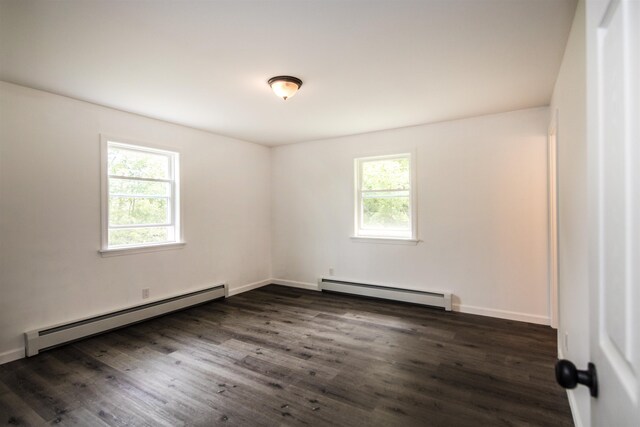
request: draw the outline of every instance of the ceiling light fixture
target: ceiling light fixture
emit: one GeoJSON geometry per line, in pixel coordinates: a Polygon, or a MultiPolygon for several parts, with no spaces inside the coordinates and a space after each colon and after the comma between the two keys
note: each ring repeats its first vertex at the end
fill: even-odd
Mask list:
{"type": "Polygon", "coordinates": [[[294,95],[298,91],[302,84],[301,80],[295,77],[289,76],[276,76],[268,80],[268,83],[276,95],[286,100],[294,95]]]}

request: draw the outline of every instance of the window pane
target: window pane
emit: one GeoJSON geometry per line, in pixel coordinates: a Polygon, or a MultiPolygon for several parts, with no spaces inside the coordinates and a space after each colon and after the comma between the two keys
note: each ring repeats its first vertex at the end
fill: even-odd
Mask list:
{"type": "Polygon", "coordinates": [[[173,227],[149,227],[145,228],[119,229],[113,229],[109,230],[109,246],[132,245],[140,244],[161,243],[170,241],[174,241],[173,234],[173,227]]]}
{"type": "Polygon", "coordinates": [[[147,181],[131,180],[125,179],[109,178],[109,194],[130,195],[166,196],[170,195],[171,188],[170,183],[165,182],[147,181]]]}
{"type": "Polygon", "coordinates": [[[170,222],[169,207],[169,199],[163,198],[155,198],[127,197],[109,196],[109,225],[154,224],[164,224],[170,222]]]}
{"type": "Polygon", "coordinates": [[[169,156],[145,152],[129,150],[118,147],[110,146],[108,149],[108,170],[110,175],[115,175],[133,177],[159,179],[170,179],[169,169],[170,161],[169,156]]]}
{"type": "Polygon", "coordinates": [[[362,229],[383,230],[401,230],[408,231],[410,228],[410,201],[409,197],[380,198],[371,197],[362,199],[362,229]]]}
{"type": "Polygon", "coordinates": [[[410,184],[409,167],[410,169],[409,158],[404,158],[390,159],[367,161],[363,161],[361,165],[362,169],[362,190],[406,189],[410,189],[410,184]]]}

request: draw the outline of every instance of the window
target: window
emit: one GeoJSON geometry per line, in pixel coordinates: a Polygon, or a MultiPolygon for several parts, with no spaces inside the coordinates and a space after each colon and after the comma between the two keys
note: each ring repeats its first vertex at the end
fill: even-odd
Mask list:
{"type": "Polygon", "coordinates": [[[361,158],[355,159],[356,184],[355,237],[415,240],[415,226],[414,187],[413,183],[412,158],[410,153],[396,155],[361,158]]]}
{"type": "Polygon", "coordinates": [[[103,227],[102,252],[132,248],[149,247],[181,242],[179,190],[179,153],[103,138],[102,142],[103,168],[103,227]]]}

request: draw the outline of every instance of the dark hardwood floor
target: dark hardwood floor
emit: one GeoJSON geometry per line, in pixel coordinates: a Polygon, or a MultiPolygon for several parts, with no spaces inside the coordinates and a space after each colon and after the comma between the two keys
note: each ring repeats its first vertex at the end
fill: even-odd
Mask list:
{"type": "Polygon", "coordinates": [[[0,366],[0,422],[9,425],[31,425],[54,424],[90,426],[108,425],[163,426],[194,425],[274,426],[287,425],[331,426],[556,426],[573,425],[565,392],[554,383],[555,331],[548,327],[443,311],[398,303],[271,286],[169,315],[42,353],[38,356],[0,366]]]}

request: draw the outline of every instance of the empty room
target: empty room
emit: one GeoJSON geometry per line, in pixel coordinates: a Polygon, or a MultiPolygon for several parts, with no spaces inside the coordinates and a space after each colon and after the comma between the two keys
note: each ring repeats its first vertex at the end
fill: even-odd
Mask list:
{"type": "Polygon", "coordinates": [[[129,426],[640,426],[640,9],[638,0],[0,0],[0,425],[129,426]]]}

